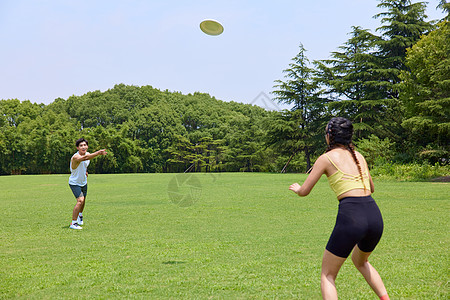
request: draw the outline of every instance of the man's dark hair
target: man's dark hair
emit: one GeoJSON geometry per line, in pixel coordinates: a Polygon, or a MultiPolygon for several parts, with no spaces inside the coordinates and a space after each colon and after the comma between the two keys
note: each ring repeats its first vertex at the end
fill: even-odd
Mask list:
{"type": "Polygon", "coordinates": [[[86,142],[87,146],[88,145],[88,141],[86,139],[82,138],[81,138],[77,140],[75,144],[76,146],[77,147],[78,147],[80,143],[85,142],[86,142]]]}

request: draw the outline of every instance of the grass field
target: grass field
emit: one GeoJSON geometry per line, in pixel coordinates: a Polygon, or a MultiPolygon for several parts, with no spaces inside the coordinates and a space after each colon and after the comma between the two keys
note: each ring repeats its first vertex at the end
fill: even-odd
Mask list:
{"type": "MultiPolygon", "coordinates": [[[[224,174],[194,174],[200,185],[193,188],[194,198],[183,207],[173,196],[178,192],[174,182],[175,174],[140,174],[90,175],[83,230],[68,230],[75,201],[67,184],[68,175],[0,176],[0,298],[47,299],[121,299],[168,299],[320,299],[320,267],[323,250],[334,225],[338,203],[323,176],[309,197],[301,198],[287,190],[291,183],[304,181],[306,175],[228,173],[224,174]]],[[[449,299],[450,184],[446,183],[376,182],[375,198],[384,216],[385,232],[370,261],[380,272],[392,299],[449,299]]],[[[340,299],[378,299],[349,260],[344,264],[337,281],[340,299]]],[[[177,189],[180,195],[188,195],[191,191],[186,185],[177,189]]]]}

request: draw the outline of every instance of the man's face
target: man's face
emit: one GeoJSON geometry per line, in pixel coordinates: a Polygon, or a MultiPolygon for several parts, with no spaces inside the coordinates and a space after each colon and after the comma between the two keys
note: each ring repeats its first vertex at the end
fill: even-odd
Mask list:
{"type": "Polygon", "coordinates": [[[80,153],[82,154],[86,153],[86,152],[88,148],[88,146],[86,142],[81,142],[78,146],[77,148],[80,153]]]}

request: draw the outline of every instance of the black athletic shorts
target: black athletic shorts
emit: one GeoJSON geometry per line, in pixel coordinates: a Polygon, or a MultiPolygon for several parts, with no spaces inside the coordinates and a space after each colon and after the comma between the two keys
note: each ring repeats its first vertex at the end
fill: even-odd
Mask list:
{"type": "Polygon", "coordinates": [[[83,186],[73,185],[69,185],[76,199],[77,198],[82,197],[80,196],[86,197],[87,193],[87,184],[83,186]]]}
{"type": "Polygon", "coordinates": [[[326,249],[335,255],[346,258],[348,257],[355,245],[358,245],[359,249],[365,252],[372,252],[378,243],[382,235],[383,229],[383,221],[381,213],[374,199],[370,196],[364,197],[347,197],[340,200],[338,213],[335,226],[326,247],[326,249]]]}

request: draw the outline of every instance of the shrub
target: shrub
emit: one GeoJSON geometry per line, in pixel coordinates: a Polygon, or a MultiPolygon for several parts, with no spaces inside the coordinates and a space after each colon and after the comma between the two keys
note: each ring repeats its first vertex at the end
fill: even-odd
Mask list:
{"type": "Polygon", "coordinates": [[[371,176],[381,179],[393,179],[407,181],[427,181],[437,177],[450,176],[450,165],[442,166],[437,163],[435,165],[431,165],[426,163],[420,164],[402,164],[387,163],[383,164],[377,165],[371,170],[371,176]]]}
{"type": "Polygon", "coordinates": [[[372,167],[376,164],[384,164],[390,161],[394,157],[394,152],[393,148],[395,143],[390,141],[388,137],[382,140],[378,137],[372,134],[368,139],[363,138],[359,140],[356,144],[357,144],[357,149],[365,158],[369,166],[372,167]]]}

